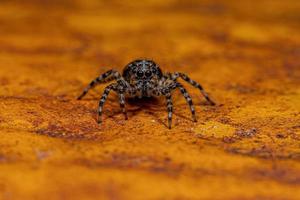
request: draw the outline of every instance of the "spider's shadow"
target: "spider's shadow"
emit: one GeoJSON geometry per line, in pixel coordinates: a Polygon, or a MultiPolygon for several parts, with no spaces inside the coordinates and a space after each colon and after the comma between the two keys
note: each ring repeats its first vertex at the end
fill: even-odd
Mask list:
{"type": "MultiPolygon", "coordinates": [[[[160,100],[160,99],[152,97],[150,98],[140,98],[142,99],[136,98],[130,98],[126,99],[127,107],[127,113],[129,118],[132,116],[137,115],[142,112],[145,112],[150,115],[154,117],[157,122],[165,126],[165,127],[169,127],[167,125],[161,118],[157,112],[161,112],[165,110],[167,110],[160,107],[166,105],[160,105],[162,104],[160,100]]],[[[116,115],[119,115],[123,113],[118,109],[113,109],[115,110],[109,112],[107,115],[108,118],[115,118],[116,115]]],[[[119,106],[115,103],[111,103],[114,101],[117,101],[117,98],[112,98],[109,104],[109,105],[114,106],[119,106]]],[[[177,114],[173,112],[174,116],[175,115],[177,114]]]]}
{"type": "MultiPolygon", "coordinates": [[[[152,97],[145,97],[141,98],[130,98],[126,99],[127,107],[127,113],[129,117],[135,115],[139,114],[141,112],[145,112],[150,115],[154,117],[157,122],[163,125],[168,128],[167,122],[164,121],[159,113],[164,112],[166,112],[166,118],[167,116],[167,109],[165,103],[162,98],[152,97]]],[[[108,118],[113,118],[117,115],[123,114],[122,113],[118,107],[119,105],[117,105],[118,100],[117,96],[108,99],[109,103],[108,103],[110,106],[117,107],[117,108],[112,111],[108,114],[108,118]]],[[[176,111],[176,108],[175,108],[173,112],[173,116],[174,115],[181,118],[182,119],[193,122],[191,114],[190,116],[186,116],[176,111]]],[[[181,96],[176,96],[174,95],[173,101],[175,104],[175,107],[178,106],[185,106],[187,107],[183,109],[189,109],[188,105],[184,102],[185,103],[175,103],[178,102],[180,97],[181,96]]],[[[210,105],[206,103],[200,103],[198,104],[194,104],[197,105],[210,105]]]]}
{"type": "MultiPolygon", "coordinates": [[[[168,127],[167,123],[163,120],[158,112],[167,112],[165,102],[163,97],[147,97],[139,98],[126,98],[127,109],[127,113],[129,118],[132,116],[136,115],[143,111],[155,118],[155,120],[166,127],[168,127]]],[[[114,109],[106,111],[106,113],[104,109],[105,115],[109,118],[115,119],[115,116],[122,114],[119,105],[119,100],[117,94],[111,93],[107,99],[105,104],[109,105],[110,107],[114,107],[114,109]]],[[[178,103],[183,96],[179,94],[174,93],[173,98],[174,107],[177,106],[186,106],[185,110],[190,108],[188,106],[185,102],[181,103],[178,103]]],[[[83,99],[87,100],[100,100],[100,95],[94,89],[94,92],[90,92],[88,96],[83,99]]],[[[191,116],[186,116],[181,114],[177,112],[175,107],[173,114],[185,120],[193,121],[191,116]]],[[[199,103],[193,104],[198,106],[201,105],[211,105],[207,102],[204,101],[199,103]]]]}

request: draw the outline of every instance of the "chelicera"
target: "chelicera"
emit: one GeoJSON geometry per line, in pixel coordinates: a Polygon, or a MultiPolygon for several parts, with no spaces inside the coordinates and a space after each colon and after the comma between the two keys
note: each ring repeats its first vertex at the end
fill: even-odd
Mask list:
{"type": "Polygon", "coordinates": [[[108,85],[105,89],[99,102],[98,115],[98,123],[102,123],[102,114],[103,106],[111,90],[115,91],[118,94],[120,106],[125,116],[125,119],[128,119],[125,107],[125,97],[155,97],[164,96],[166,100],[168,115],[168,127],[171,129],[173,108],[172,99],[172,92],[178,88],[186,100],[187,104],[189,105],[193,120],[196,121],[195,109],[191,97],[182,84],[177,81],[179,77],[193,86],[199,89],[202,94],[211,105],[216,105],[210,98],[201,85],[184,74],[179,72],[171,73],[163,73],[159,66],[154,61],[145,59],[141,59],[139,60],[135,60],[126,65],[123,71],[122,75],[117,71],[113,70],[109,70],[95,79],[85,88],[83,92],[78,98],[79,99],[83,98],[91,88],[95,87],[97,84],[106,83],[115,80],[115,82],[108,85]]]}

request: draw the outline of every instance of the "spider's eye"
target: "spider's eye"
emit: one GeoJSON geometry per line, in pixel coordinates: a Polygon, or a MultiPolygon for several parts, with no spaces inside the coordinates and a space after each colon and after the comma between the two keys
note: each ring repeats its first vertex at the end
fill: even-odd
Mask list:
{"type": "Polygon", "coordinates": [[[145,73],[146,77],[151,77],[152,74],[151,71],[146,71],[145,73]]]}
{"type": "Polygon", "coordinates": [[[142,71],[137,71],[137,76],[139,77],[143,77],[143,75],[144,75],[142,71]]]}

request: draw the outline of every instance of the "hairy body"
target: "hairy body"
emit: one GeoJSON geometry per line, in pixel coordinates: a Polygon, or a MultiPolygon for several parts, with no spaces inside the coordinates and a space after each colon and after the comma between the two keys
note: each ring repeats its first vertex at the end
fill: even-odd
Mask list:
{"type": "Polygon", "coordinates": [[[168,127],[171,129],[173,108],[172,99],[172,92],[178,88],[186,100],[190,108],[194,122],[196,120],[195,109],[191,97],[182,84],[177,81],[178,78],[181,78],[200,90],[202,94],[211,105],[216,105],[210,98],[199,83],[192,80],[185,74],[177,72],[164,74],[158,65],[154,61],[145,59],[135,60],[126,65],[123,71],[122,76],[118,71],[110,70],[96,78],[89,84],[78,98],[79,99],[86,95],[89,90],[98,84],[109,82],[113,80],[117,81],[111,84],[106,87],[99,102],[98,115],[98,123],[103,122],[101,117],[104,104],[110,91],[113,90],[118,93],[120,106],[127,120],[127,113],[125,107],[125,96],[132,97],[150,97],[165,96],[167,104],[168,118],[168,127]]]}

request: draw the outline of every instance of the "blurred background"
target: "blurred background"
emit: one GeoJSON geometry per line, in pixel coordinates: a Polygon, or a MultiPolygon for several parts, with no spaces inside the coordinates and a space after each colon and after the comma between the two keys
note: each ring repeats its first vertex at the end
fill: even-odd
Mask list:
{"type": "Polygon", "coordinates": [[[209,199],[300,199],[300,123],[300,1],[296,0],[162,0],[123,1],[85,0],[0,0],[0,199],[209,199]],[[187,85],[197,109],[198,123],[192,123],[185,99],[178,95],[174,97],[175,112],[172,131],[166,128],[166,111],[164,101],[132,104],[128,105],[129,119],[125,122],[114,94],[105,106],[103,126],[99,127],[96,122],[98,100],[104,86],[99,87],[81,101],[74,100],[94,77],[112,68],[121,71],[125,65],[136,58],[147,58],[155,60],[164,71],[181,71],[202,84],[218,105],[214,107],[205,104],[198,91],[187,85]]]}
{"type": "MultiPolygon", "coordinates": [[[[259,1],[232,1],[190,0],[186,1],[176,0],[157,1],[153,0],[136,1],[64,0],[30,0],[26,1],[2,0],[0,9],[1,36],[0,41],[1,61],[3,65],[23,65],[22,69],[18,68],[18,72],[11,73],[12,77],[16,75],[21,82],[28,78],[22,77],[27,64],[39,68],[39,72],[33,72],[32,76],[39,75],[50,82],[54,79],[58,79],[56,92],[60,94],[68,91],[59,92],[57,87],[67,81],[71,82],[75,80],[86,82],[86,77],[91,78],[109,68],[114,68],[121,70],[127,63],[136,58],[148,58],[153,59],[167,71],[182,70],[189,71],[196,69],[203,73],[201,80],[210,84],[218,84],[218,79],[222,78],[229,82],[235,81],[241,85],[245,77],[240,78],[233,72],[238,70],[246,76],[253,72],[262,74],[261,78],[274,78],[275,65],[288,65],[288,68],[296,68],[294,62],[299,53],[299,16],[300,2],[296,1],[263,0],[259,1]],[[263,65],[265,70],[253,69],[259,65],[263,65]],[[50,70],[57,73],[49,74],[50,70]],[[205,77],[210,75],[210,81],[205,77]]],[[[42,85],[35,79],[35,85],[42,85]]],[[[8,72],[2,69],[3,73],[8,72]]]]}

